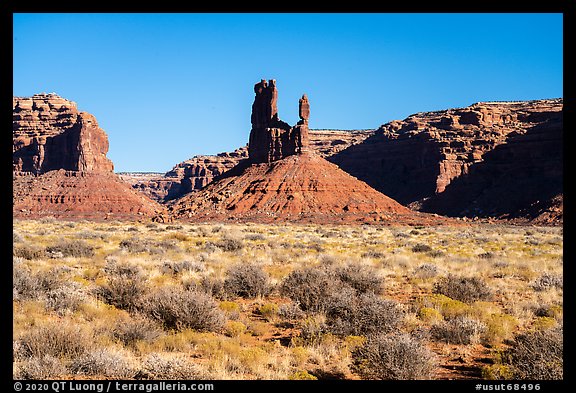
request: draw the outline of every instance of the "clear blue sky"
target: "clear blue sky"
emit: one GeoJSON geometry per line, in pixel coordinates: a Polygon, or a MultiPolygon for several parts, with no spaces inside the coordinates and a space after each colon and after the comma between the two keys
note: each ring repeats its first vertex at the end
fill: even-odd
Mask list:
{"type": "Polygon", "coordinates": [[[167,171],[174,165],[197,154],[213,154],[242,146],[248,141],[253,85],[263,78],[277,80],[280,118],[293,125],[298,119],[298,98],[307,92],[311,107],[310,128],[368,129],[417,112],[460,107],[487,100],[526,100],[563,97],[563,14],[523,14],[13,14],[13,95],[28,96],[42,92],[54,92],[77,103],[80,109],[94,114],[110,140],[109,158],[113,160],[116,171],[167,171]]]}

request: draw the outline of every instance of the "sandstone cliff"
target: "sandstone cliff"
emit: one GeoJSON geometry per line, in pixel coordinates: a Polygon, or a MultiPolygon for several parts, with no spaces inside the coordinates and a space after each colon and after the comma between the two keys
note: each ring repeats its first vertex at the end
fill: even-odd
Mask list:
{"type": "Polygon", "coordinates": [[[414,114],[402,121],[395,121],[382,125],[373,136],[330,157],[329,160],[349,173],[402,203],[424,211],[455,216],[515,218],[532,211],[527,218],[536,218],[539,214],[529,207],[539,202],[562,194],[562,99],[517,102],[494,102],[478,103],[469,107],[414,114]]]}
{"type": "Polygon", "coordinates": [[[32,217],[49,215],[74,218],[81,217],[129,217],[149,216],[165,210],[163,207],[134,191],[113,173],[113,164],[106,156],[108,149],[108,137],[91,114],[78,111],[76,104],[53,94],[38,94],[31,97],[13,97],[13,212],[15,217],[32,217]]]}

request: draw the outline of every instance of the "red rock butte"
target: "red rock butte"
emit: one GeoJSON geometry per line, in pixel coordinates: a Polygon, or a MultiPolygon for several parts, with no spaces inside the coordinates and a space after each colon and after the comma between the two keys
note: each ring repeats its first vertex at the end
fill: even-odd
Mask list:
{"type": "Polygon", "coordinates": [[[76,104],[53,94],[38,94],[27,98],[13,97],[13,216],[35,218],[41,216],[76,218],[128,218],[156,215],[164,210],[164,207],[137,193],[113,173],[113,164],[106,156],[108,149],[108,139],[106,133],[99,127],[95,117],[88,113],[78,111],[76,104]]]}
{"type": "Polygon", "coordinates": [[[255,98],[252,107],[252,122],[248,150],[248,158],[199,191],[191,193],[169,203],[169,209],[175,217],[197,221],[210,220],[230,220],[264,222],[282,221],[320,223],[357,222],[402,223],[439,223],[444,221],[436,216],[414,212],[340,169],[309,149],[308,122],[310,114],[310,103],[304,94],[299,103],[300,121],[293,127],[279,119],[277,107],[277,95],[276,82],[263,80],[255,85],[255,98]]]}

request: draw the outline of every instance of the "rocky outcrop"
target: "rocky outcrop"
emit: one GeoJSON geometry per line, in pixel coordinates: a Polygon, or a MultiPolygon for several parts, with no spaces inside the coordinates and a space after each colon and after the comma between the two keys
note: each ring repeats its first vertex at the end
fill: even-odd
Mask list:
{"type": "Polygon", "coordinates": [[[106,156],[108,149],[108,138],[93,116],[85,112],[79,112],[75,103],[64,99],[54,94],[38,94],[28,98],[13,97],[13,170],[17,172],[27,172],[39,174],[58,169],[87,172],[113,172],[113,164],[106,156]]]}
{"type": "Polygon", "coordinates": [[[330,157],[330,161],[382,192],[405,204],[425,211],[456,216],[515,217],[521,211],[527,211],[529,205],[561,193],[562,161],[562,99],[516,102],[487,102],[474,104],[470,107],[414,114],[402,121],[395,121],[382,125],[373,136],[330,157]]]}
{"type": "Polygon", "coordinates": [[[262,80],[254,86],[255,96],[251,115],[252,128],[249,139],[248,151],[250,163],[258,163],[273,162],[295,154],[299,154],[307,150],[309,144],[308,129],[309,103],[305,95],[301,98],[299,108],[300,120],[296,126],[292,127],[279,119],[277,107],[277,96],[276,81],[272,79],[271,81],[262,80]]]}
{"type": "MultiPolygon", "coordinates": [[[[178,164],[168,172],[163,174],[119,173],[120,177],[138,191],[159,202],[166,202],[179,197],[187,193],[199,190],[231,169],[244,160],[248,159],[248,150],[246,146],[230,152],[226,152],[215,155],[199,155],[178,164]]],[[[374,134],[375,130],[309,130],[310,150],[315,152],[322,157],[326,158],[362,141],[374,134]]]]}
{"type": "Polygon", "coordinates": [[[152,216],[166,209],[134,191],[113,173],[113,164],[106,156],[108,149],[108,137],[91,114],[78,111],[76,104],[53,94],[38,94],[31,97],[13,97],[13,212],[15,217],[29,217],[48,216],[75,218],[120,218],[152,216]]]}
{"type": "Polygon", "coordinates": [[[443,220],[434,216],[413,212],[392,199],[378,192],[340,169],[310,150],[302,129],[306,129],[310,108],[306,95],[301,98],[299,108],[300,120],[295,127],[281,127],[282,132],[276,132],[278,123],[276,105],[277,93],[274,81],[268,85],[263,81],[256,85],[256,97],[254,101],[248,158],[199,191],[189,194],[169,203],[169,208],[174,217],[196,221],[213,220],[233,220],[267,222],[279,220],[284,221],[324,223],[345,222],[416,223],[439,223],[443,220]],[[294,148],[284,149],[286,136],[300,134],[301,145],[293,144],[294,148]],[[278,136],[280,143],[271,143],[278,136]]]}

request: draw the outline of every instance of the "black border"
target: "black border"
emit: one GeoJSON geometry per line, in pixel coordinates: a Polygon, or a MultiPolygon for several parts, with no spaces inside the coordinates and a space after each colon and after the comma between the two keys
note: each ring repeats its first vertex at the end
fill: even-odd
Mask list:
{"type": "MultiPolygon", "coordinates": [[[[379,4],[375,2],[354,2],[353,7],[349,4],[330,4],[330,10],[323,6],[309,3],[259,5],[252,2],[228,6],[224,9],[213,4],[195,5],[191,8],[179,4],[141,5],[136,9],[116,4],[111,7],[101,3],[88,9],[81,2],[45,2],[37,6],[29,1],[14,3],[2,9],[1,25],[7,30],[2,47],[5,51],[13,49],[12,32],[13,22],[12,13],[31,12],[47,13],[58,12],[70,13],[105,12],[136,12],[140,13],[159,12],[226,12],[239,13],[285,12],[306,13],[310,12],[331,13],[349,12],[354,13],[370,12],[403,13],[493,13],[497,12],[510,13],[564,13],[564,53],[570,54],[575,47],[573,27],[576,0],[543,0],[538,3],[527,1],[482,0],[473,2],[430,2],[415,4],[408,2],[399,2],[392,4],[379,4]]],[[[574,376],[572,356],[568,351],[574,342],[571,334],[573,327],[574,293],[570,284],[564,287],[564,306],[565,344],[564,381],[485,381],[481,380],[429,381],[361,381],[333,380],[311,381],[197,381],[201,383],[214,383],[214,392],[246,390],[268,392],[272,389],[341,389],[366,391],[377,390],[394,392],[400,389],[435,390],[461,392],[475,391],[477,383],[492,387],[491,391],[498,391],[497,387],[518,384],[540,384],[542,392],[560,392],[573,385],[574,376]]],[[[564,134],[564,236],[568,241],[564,242],[565,277],[573,277],[569,273],[573,262],[571,247],[573,216],[571,181],[567,176],[571,171],[570,149],[575,146],[574,97],[571,93],[575,83],[574,72],[574,60],[564,56],[564,121],[569,132],[564,134]]],[[[6,358],[2,372],[7,373],[1,385],[9,391],[15,391],[10,356],[12,349],[10,333],[2,343],[1,352],[6,358]]],[[[2,299],[2,310],[12,310],[11,287],[5,284],[2,299]]],[[[6,204],[6,221],[12,223],[11,193],[2,194],[6,204]]],[[[11,257],[8,253],[10,247],[5,247],[7,254],[3,264],[6,271],[4,275],[11,282],[11,257]]],[[[8,101],[1,112],[6,115],[6,126],[11,120],[8,101]]],[[[6,102],[13,93],[6,88],[6,102]]],[[[8,180],[10,163],[4,165],[8,180]]],[[[7,76],[5,86],[12,86],[11,79],[7,76]]],[[[10,145],[7,139],[2,145],[8,150],[10,145]]],[[[89,384],[96,384],[104,381],[82,381],[89,384]]],[[[8,161],[10,156],[7,151],[3,158],[8,161]]],[[[9,227],[4,238],[10,239],[9,227]]],[[[13,63],[5,69],[13,69],[13,63]]],[[[123,381],[129,383],[139,383],[136,381],[123,381]]],[[[54,381],[40,381],[49,384],[54,381]]],[[[8,139],[7,131],[4,136],[8,139]]]]}

